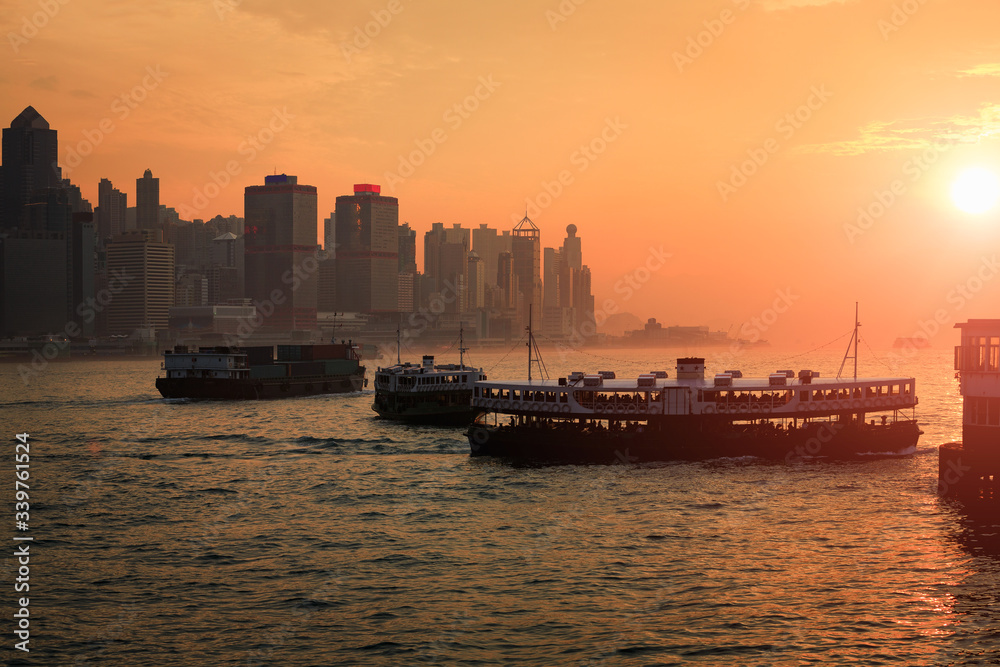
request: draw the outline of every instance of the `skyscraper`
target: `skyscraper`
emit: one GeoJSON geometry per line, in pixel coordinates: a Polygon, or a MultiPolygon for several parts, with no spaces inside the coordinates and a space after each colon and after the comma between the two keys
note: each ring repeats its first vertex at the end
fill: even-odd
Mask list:
{"type": "Polygon", "coordinates": [[[424,262],[425,274],[435,280],[435,290],[443,295],[446,306],[445,312],[453,313],[466,311],[467,305],[468,267],[468,256],[470,249],[470,231],[456,224],[446,229],[442,223],[433,223],[431,230],[425,233],[424,242],[424,262]]]}
{"type": "Polygon", "coordinates": [[[9,228],[22,226],[25,205],[29,204],[34,193],[44,189],[61,187],[61,173],[57,165],[58,155],[57,131],[50,129],[47,121],[32,107],[28,106],[12,121],[10,127],[3,129],[2,142],[2,170],[0,174],[0,228],[9,228]]]}
{"type": "Polygon", "coordinates": [[[274,331],[311,330],[317,327],[319,264],[317,257],[317,189],[313,186],[297,184],[297,177],[283,174],[265,177],[265,185],[245,187],[245,295],[254,300],[264,321],[261,330],[274,331]]]}
{"type": "Polygon", "coordinates": [[[146,169],[142,178],[136,179],[136,228],[140,230],[147,229],[160,229],[159,218],[159,179],[152,176],[151,170],[146,169]]]}
{"type": "Polygon", "coordinates": [[[107,248],[107,273],[129,277],[120,293],[116,294],[107,307],[107,325],[109,334],[131,334],[134,330],[147,328],[164,329],[168,326],[169,310],[174,304],[175,289],[174,278],[174,246],[162,241],[162,233],[154,230],[143,230],[125,233],[113,238],[107,248]]]}
{"type": "Polygon", "coordinates": [[[511,238],[509,229],[498,235],[498,230],[489,227],[485,224],[480,224],[478,228],[472,230],[472,248],[484,262],[485,278],[487,286],[496,286],[497,264],[500,253],[511,251],[511,238]]]}
{"type": "Polygon", "coordinates": [[[385,313],[398,312],[399,264],[398,199],[381,196],[379,184],[355,184],[353,195],[337,196],[335,212],[337,249],[336,264],[338,310],[371,313],[385,313]]]}
{"type": "Polygon", "coordinates": [[[127,194],[116,189],[109,179],[104,178],[99,182],[98,197],[98,206],[95,213],[97,234],[99,239],[104,242],[126,232],[127,194]]]}
{"type": "Polygon", "coordinates": [[[519,289],[524,297],[522,319],[525,324],[527,321],[529,305],[538,313],[542,304],[541,259],[540,230],[526,215],[515,227],[512,233],[512,248],[513,270],[518,278],[519,289]]]}

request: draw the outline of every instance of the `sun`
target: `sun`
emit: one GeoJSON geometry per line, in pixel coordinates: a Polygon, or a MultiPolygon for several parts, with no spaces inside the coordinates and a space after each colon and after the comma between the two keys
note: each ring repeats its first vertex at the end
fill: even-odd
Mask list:
{"type": "Polygon", "coordinates": [[[952,183],[951,192],[951,198],[956,207],[968,213],[975,214],[984,213],[994,208],[1000,198],[1000,180],[995,173],[985,168],[977,167],[967,169],[960,173],[952,183]]]}

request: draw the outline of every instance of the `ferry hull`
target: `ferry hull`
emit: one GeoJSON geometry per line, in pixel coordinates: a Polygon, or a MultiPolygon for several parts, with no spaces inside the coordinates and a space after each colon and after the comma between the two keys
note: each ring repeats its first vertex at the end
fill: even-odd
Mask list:
{"type": "Polygon", "coordinates": [[[372,408],[381,418],[413,424],[451,426],[466,426],[476,420],[484,412],[472,409],[442,408],[438,410],[428,409],[415,409],[400,411],[382,409],[373,404],[372,408]]]}
{"type": "Polygon", "coordinates": [[[156,387],[164,398],[214,399],[219,400],[247,400],[285,398],[361,391],[364,385],[364,367],[358,374],[289,378],[247,379],[203,378],[156,378],[156,387]]]}
{"type": "Polygon", "coordinates": [[[680,420],[667,418],[632,428],[592,430],[583,428],[575,422],[551,422],[543,425],[491,426],[473,423],[468,432],[471,456],[491,456],[520,461],[546,463],[603,463],[690,460],[751,456],[777,460],[789,460],[802,457],[823,457],[839,459],[905,455],[912,452],[921,433],[915,421],[900,421],[883,425],[860,424],[856,422],[814,422],[795,429],[781,430],[758,424],[734,424],[728,421],[687,416],[680,420]]]}

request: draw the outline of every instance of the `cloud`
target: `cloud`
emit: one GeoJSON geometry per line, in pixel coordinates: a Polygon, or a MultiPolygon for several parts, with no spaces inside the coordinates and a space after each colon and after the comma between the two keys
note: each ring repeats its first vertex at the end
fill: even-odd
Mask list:
{"type": "Polygon", "coordinates": [[[822,144],[815,144],[799,147],[797,151],[809,153],[827,153],[840,156],[854,156],[874,152],[906,150],[921,150],[934,145],[963,143],[972,144],[1000,133],[1000,103],[981,106],[976,116],[955,116],[948,118],[907,119],[895,121],[874,121],[860,128],[860,137],[847,140],[822,144]]]}
{"type": "Polygon", "coordinates": [[[50,75],[50,76],[38,78],[30,82],[30,87],[51,91],[55,90],[59,79],[54,75],[50,75]]]}
{"type": "Polygon", "coordinates": [[[978,76],[1000,76],[1000,63],[984,63],[959,72],[959,76],[967,77],[978,76]]]}

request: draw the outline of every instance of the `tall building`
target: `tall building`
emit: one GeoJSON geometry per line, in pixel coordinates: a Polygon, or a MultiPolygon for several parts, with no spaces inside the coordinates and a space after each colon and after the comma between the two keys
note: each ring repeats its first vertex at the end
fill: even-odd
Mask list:
{"type": "Polygon", "coordinates": [[[159,179],[152,176],[151,170],[146,169],[142,178],[136,179],[136,228],[140,230],[147,229],[161,229],[159,221],[159,179]]]}
{"type": "Polygon", "coordinates": [[[265,177],[264,185],[245,187],[245,296],[254,300],[265,319],[261,331],[314,330],[317,326],[319,269],[317,257],[317,189],[313,186],[297,184],[297,177],[283,174],[265,177]]]}
{"type": "Polygon", "coordinates": [[[126,276],[121,289],[107,305],[107,332],[114,334],[130,334],[137,329],[167,329],[169,319],[169,310],[174,304],[175,289],[174,270],[174,247],[162,241],[162,233],[154,230],[140,230],[122,234],[113,238],[107,248],[106,265],[108,274],[126,276]]]}
{"type": "Polygon", "coordinates": [[[104,178],[99,182],[98,193],[98,206],[95,212],[96,225],[98,237],[101,241],[105,242],[126,232],[127,202],[127,194],[116,189],[109,179],[104,178]]]}
{"type": "Polygon", "coordinates": [[[63,333],[67,320],[68,297],[67,290],[67,245],[64,234],[52,232],[11,231],[0,235],[0,336],[13,336],[63,333]]]}
{"type": "Polygon", "coordinates": [[[320,261],[318,292],[318,312],[336,312],[336,230],[335,215],[332,214],[324,220],[323,247],[324,252],[320,261]]]}
{"type": "Polygon", "coordinates": [[[468,290],[468,257],[470,249],[470,231],[456,224],[446,229],[442,223],[433,223],[431,230],[425,233],[424,242],[424,273],[435,281],[435,290],[444,296],[445,312],[460,313],[467,310],[468,290]]]}
{"type": "Polygon", "coordinates": [[[0,171],[0,228],[22,227],[23,223],[24,207],[29,204],[34,193],[49,188],[61,187],[61,172],[58,166],[58,149],[57,132],[51,129],[47,121],[32,107],[28,106],[12,121],[10,127],[2,130],[2,167],[0,171]]]}
{"type": "Polygon", "coordinates": [[[503,252],[510,252],[512,248],[509,229],[498,234],[498,230],[489,227],[485,224],[480,224],[478,228],[472,230],[472,250],[476,252],[483,261],[487,286],[496,286],[497,268],[499,255],[503,252]]]}
{"type": "Polygon", "coordinates": [[[542,304],[541,257],[540,232],[538,228],[526,215],[515,227],[512,233],[512,245],[513,271],[517,275],[519,287],[524,299],[522,317],[523,323],[527,322],[529,305],[536,313],[540,312],[542,304]]]}
{"type": "Polygon", "coordinates": [[[416,231],[412,229],[408,223],[403,223],[399,228],[399,232],[398,251],[399,255],[398,262],[398,268],[401,273],[408,273],[415,274],[417,270],[416,257],[416,231]]]}
{"type": "Polygon", "coordinates": [[[468,281],[468,286],[467,309],[471,311],[476,311],[486,307],[486,299],[485,294],[486,286],[485,263],[473,250],[468,253],[468,267],[467,271],[468,281]]]}
{"type": "Polygon", "coordinates": [[[366,184],[355,184],[354,195],[337,196],[335,212],[337,249],[336,264],[337,310],[370,313],[398,313],[399,264],[398,199],[380,195],[380,185],[366,184]]]}

